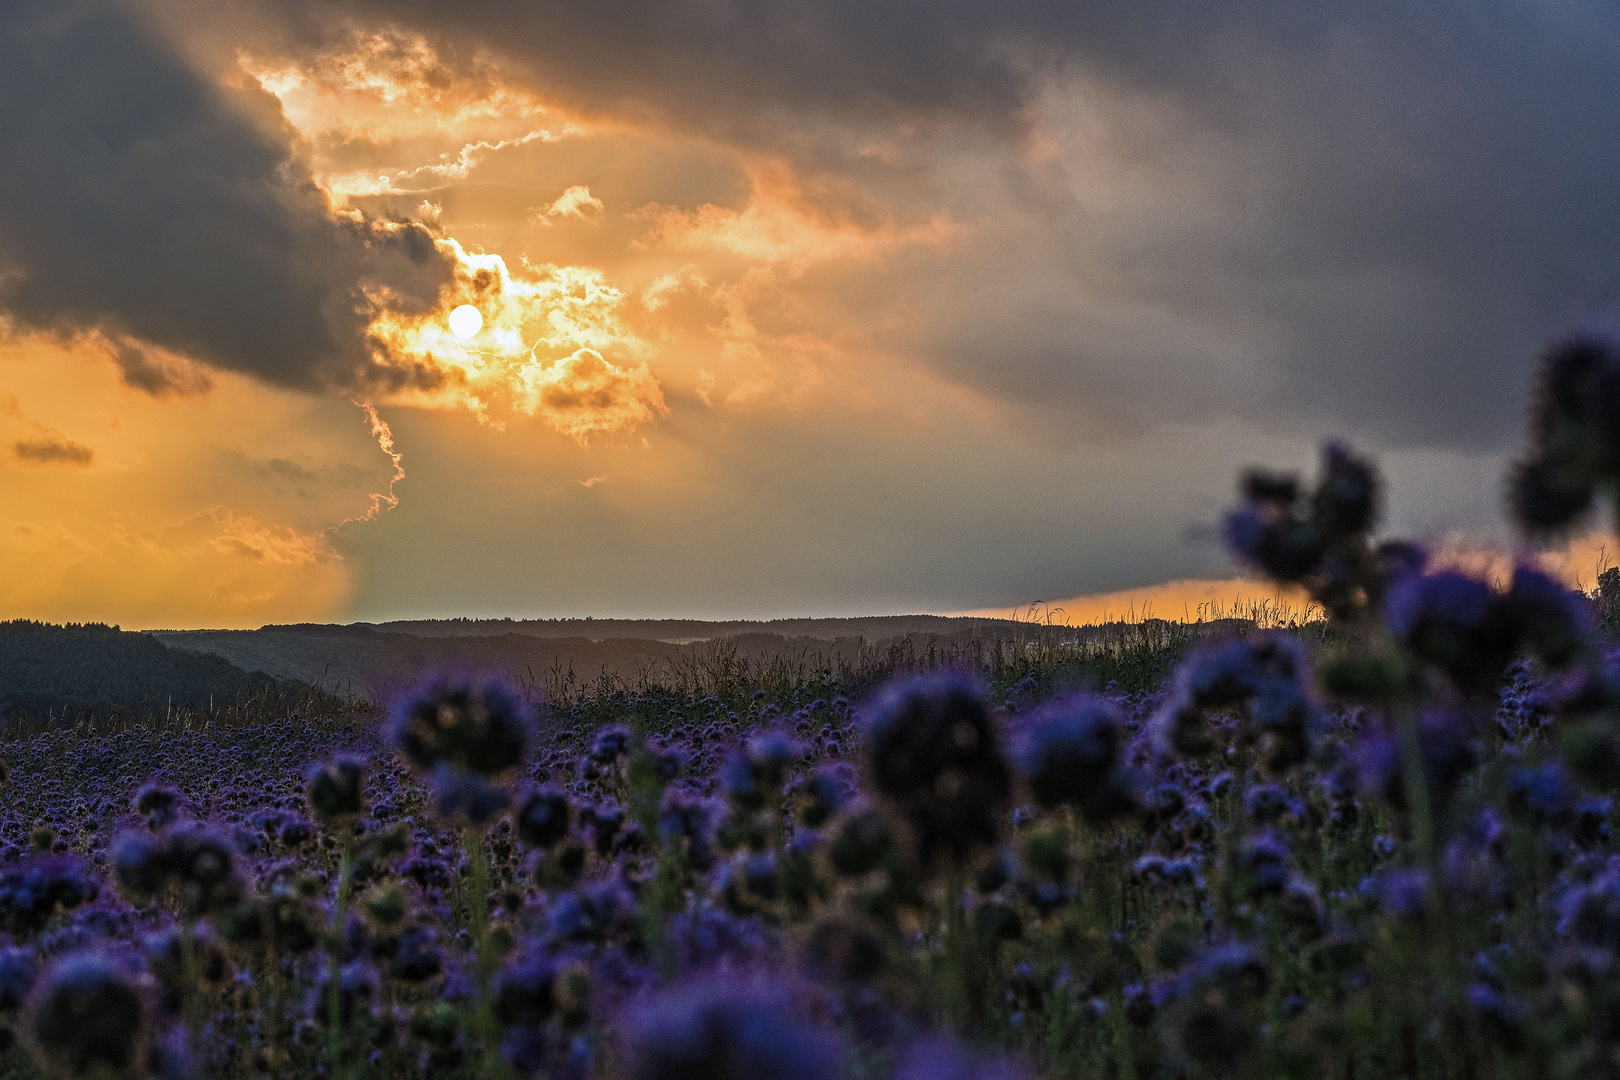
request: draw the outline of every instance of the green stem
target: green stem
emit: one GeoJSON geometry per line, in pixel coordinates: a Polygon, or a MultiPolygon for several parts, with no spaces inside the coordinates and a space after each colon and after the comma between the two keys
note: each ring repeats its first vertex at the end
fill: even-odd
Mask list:
{"type": "Polygon", "coordinates": [[[270,1061],[275,1065],[280,1065],[282,1051],[280,1026],[283,1012],[278,983],[280,973],[278,953],[272,945],[267,948],[263,966],[263,972],[258,989],[262,1015],[262,1038],[270,1061]]]}
{"type": "Polygon", "coordinates": [[[501,1053],[501,1031],[494,1009],[490,984],[495,962],[489,947],[487,897],[489,889],[489,869],[484,850],[483,835],[478,829],[469,827],[464,833],[464,843],[468,850],[471,873],[469,904],[469,921],[475,949],[476,997],[475,1024],[483,1046],[482,1062],[485,1075],[495,1080],[510,1080],[510,1071],[501,1053]]]}
{"type": "Polygon", "coordinates": [[[1247,833],[1247,818],[1245,805],[1247,772],[1247,762],[1240,757],[1234,763],[1232,786],[1225,799],[1226,827],[1221,838],[1223,848],[1218,913],[1222,922],[1229,928],[1234,927],[1239,903],[1237,893],[1247,833]]]}
{"type": "Polygon", "coordinates": [[[1444,1015],[1450,1018],[1461,1017],[1468,1036],[1466,1049],[1470,1063],[1478,1057],[1477,1039],[1462,1004],[1461,987],[1467,981],[1460,967],[1453,919],[1442,875],[1435,808],[1424,765],[1419,720],[1415,709],[1407,702],[1394,709],[1399,730],[1404,789],[1417,855],[1427,880],[1433,931],[1430,949],[1431,972],[1444,1015]]]}
{"type": "Polygon", "coordinates": [[[979,962],[975,955],[964,908],[965,876],[960,873],[953,873],[946,878],[945,893],[945,921],[942,947],[945,972],[947,1018],[959,1034],[970,1037],[978,1035],[975,965],[979,962]]]}
{"type": "Polygon", "coordinates": [[[346,932],[347,909],[351,884],[350,875],[352,864],[350,839],[346,832],[340,842],[338,885],[329,944],[330,957],[328,1006],[329,1012],[329,1053],[333,1080],[341,1080],[344,1045],[341,1018],[341,951],[346,932]]]}
{"type": "Polygon", "coordinates": [[[194,922],[189,916],[182,919],[178,929],[181,958],[182,998],[181,1006],[187,1029],[189,1046],[195,1046],[199,1026],[198,993],[199,981],[196,958],[194,922]]]}

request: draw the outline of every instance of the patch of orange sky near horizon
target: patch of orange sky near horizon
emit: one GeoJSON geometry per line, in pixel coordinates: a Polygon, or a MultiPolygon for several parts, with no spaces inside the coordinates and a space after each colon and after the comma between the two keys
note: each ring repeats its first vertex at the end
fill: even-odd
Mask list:
{"type": "Polygon", "coordinates": [[[340,617],[354,595],[354,569],[334,543],[329,525],[365,503],[365,491],[381,471],[375,446],[360,423],[330,424],[326,413],[353,406],[265,388],[241,376],[215,373],[209,392],[162,400],[122,384],[102,342],[12,338],[0,342],[5,391],[0,394],[0,566],[0,614],[53,621],[107,621],[132,629],[209,625],[229,628],[340,617]],[[14,442],[44,428],[90,451],[85,461],[33,461],[12,452],[14,442]],[[231,443],[197,442],[199,433],[228,433],[231,443]]]}
{"type": "MultiPolygon", "coordinates": [[[[1301,621],[1320,614],[1303,590],[1253,578],[1235,577],[1220,579],[1182,579],[1130,589],[1080,595],[1063,599],[1037,600],[1011,608],[987,608],[943,613],[988,618],[1004,618],[1078,626],[1122,620],[1132,622],[1150,618],[1194,622],[1230,616],[1301,621]]],[[[1454,568],[1504,589],[1518,563],[1531,562],[1571,587],[1591,592],[1599,572],[1618,563],[1612,538],[1596,532],[1575,538],[1561,548],[1529,554],[1507,552],[1456,541],[1442,543],[1433,550],[1432,568],[1454,568]]]]}

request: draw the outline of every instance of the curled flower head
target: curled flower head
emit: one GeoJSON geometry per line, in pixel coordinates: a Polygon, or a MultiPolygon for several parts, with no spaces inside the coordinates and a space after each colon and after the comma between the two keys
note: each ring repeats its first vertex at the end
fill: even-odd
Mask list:
{"type": "Polygon", "coordinates": [[[770,984],[730,983],[685,987],[655,999],[635,1010],[624,1027],[625,1080],[688,1080],[695,1077],[725,1077],[729,1080],[824,1080],[839,1073],[839,1055],[832,1039],[800,1018],[783,989],[770,984]]]}
{"type": "Polygon", "coordinates": [[[244,887],[237,870],[237,852],[229,837],[217,828],[201,823],[181,822],[167,830],[163,836],[165,859],[180,887],[188,909],[195,914],[205,915],[228,906],[240,898],[244,887]]]}
{"type": "Polygon", "coordinates": [[[1544,573],[1531,567],[1519,566],[1515,571],[1506,600],[1525,644],[1550,665],[1562,665],[1574,658],[1589,638],[1592,627],[1592,607],[1583,595],[1562,585],[1544,573]]]}
{"type": "Polygon", "coordinates": [[[1207,753],[1215,745],[1205,722],[1208,712],[1243,707],[1246,721],[1239,730],[1243,741],[1264,743],[1263,761],[1272,771],[1282,771],[1307,759],[1320,723],[1320,713],[1308,688],[1311,674],[1303,643],[1283,633],[1268,633],[1206,645],[1192,652],[1177,671],[1172,689],[1153,721],[1157,739],[1166,750],[1191,755],[1207,753]]]}
{"type": "Polygon", "coordinates": [[[789,735],[780,730],[770,729],[753,736],[748,742],[747,753],[756,770],[762,784],[770,790],[781,787],[789,767],[804,754],[803,747],[789,735]]]}
{"type": "Polygon", "coordinates": [[[808,800],[801,812],[801,820],[808,828],[819,828],[847,803],[857,788],[853,772],[846,763],[820,766],[806,777],[802,789],[808,800]]]}
{"type": "Polygon", "coordinates": [[[505,685],[495,679],[480,683],[439,678],[395,706],[391,724],[392,741],[408,761],[420,771],[430,772],[446,766],[488,777],[499,776],[521,763],[532,740],[532,722],[527,710],[505,685]]]}
{"type": "Polygon", "coordinates": [[[185,805],[183,794],[177,789],[161,781],[153,780],[142,786],[137,792],[133,802],[135,812],[145,818],[149,828],[156,832],[180,817],[185,805]]]}
{"type": "Polygon", "coordinates": [[[1353,592],[1353,582],[1334,580],[1347,574],[1354,554],[1376,522],[1381,485],[1374,467],[1341,444],[1332,441],[1323,447],[1323,463],[1317,488],[1306,498],[1296,476],[1252,469],[1240,482],[1241,506],[1227,515],[1223,528],[1228,545],[1240,559],[1280,581],[1309,583],[1321,599],[1328,600],[1330,592],[1353,592]]]}
{"type": "Polygon", "coordinates": [[[399,935],[399,943],[392,960],[391,971],[398,978],[411,983],[420,983],[437,976],[443,969],[443,956],[439,947],[437,932],[429,925],[411,925],[404,928],[399,935]]]}
{"type": "Polygon", "coordinates": [[[0,1013],[9,1013],[19,1008],[26,999],[37,975],[37,966],[33,950],[20,947],[0,947],[0,1013]]]}
{"type": "Polygon", "coordinates": [[[245,887],[238,871],[236,845],[217,827],[201,822],[182,819],[154,837],[131,832],[120,835],[114,843],[112,857],[115,875],[122,891],[137,900],[146,900],[172,887],[176,888],[191,915],[208,915],[222,911],[241,900],[245,887]]]}
{"type": "Polygon", "coordinates": [[[590,759],[598,765],[610,766],[628,753],[632,742],[632,733],[627,726],[620,724],[606,726],[599,730],[593,742],[590,759]]]}
{"type": "Polygon", "coordinates": [[[1516,466],[1510,480],[1510,505],[1522,529],[1534,536],[1555,536],[1580,521],[1590,507],[1596,485],[1613,484],[1620,475],[1620,344],[1601,335],[1578,335],[1552,346],[1543,356],[1529,419],[1530,448],[1526,458],[1516,466]]]}
{"type": "Polygon", "coordinates": [[[519,837],[524,843],[546,850],[569,834],[571,824],[572,807],[566,795],[555,787],[542,787],[530,791],[519,805],[515,815],[515,821],[519,837]]]}
{"type": "Polygon", "coordinates": [[[705,870],[713,865],[714,855],[715,808],[711,803],[692,793],[672,788],[665,792],[661,802],[657,826],[659,838],[666,847],[684,855],[694,869],[705,870]]]}
{"type": "Polygon", "coordinates": [[[363,787],[364,763],[360,758],[345,755],[328,762],[310,766],[306,774],[306,795],[310,806],[318,820],[328,824],[334,824],[359,815],[364,807],[363,787]]]}
{"type": "Polygon", "coordinates": [[[1391,633],[1418,658],[1443,670],[1463,692],[1494,692],[1517,651],[1521,640],[1521,624],[1512,597],[1496,594],[1487,583],[1450,570],[1435,573],[1410,575],[1395,583],[1385,600],[1384,619],[1391,633]]]}
{"type": "Polygon", "coordinates": [[[604,944],[634,933],[638,928],[639,911],[635,898],[623,884],[610,879],[560,893],[553,898],[547,914],[548,931],[556,940],[577,944],[604,944]]]}
{"type": "Polygon", "coordinates": [[[106,957],[94,952],[67,956],[54,963],[42,976],[29,1010],[27,1030],[33,1051],[45,1070],[61,1077],[75,1078],[103,1075],[119,1076],[135,1074],[142,1063],[147,1035],[147,1003],[139,985],[106,957]]]}
{"type": "Polygon", "coordinates": [[[744,813],[752,813],[764,807],[780,790],[790,765],[803,755],[803,746],[783,732],[772,729],[756,735],[741,749],[732,751],[723,762],[720,771],[721,785],[732,805],[744,813]]]}
{"type": "Polygon", "coordinates": [[[1093,822],[1102,822],[1137,807],[1135,780],[1121,764],[1123,715],[1117,703],[1091,695],[1079,695],[1050,704],[1039,713],[1020,746],[1019,763],[1037,804],[1049,808],[1070,803],[1093,822]]]}
{"type": "Polygon", "coordinates": [[[926,868],[942,855],[963,862],[976,850],[995,844],[1000,814],[1011,793],[1011,775],[983,693],[974,681],[960,673],[946,672],[893,682],[872,703],[867,715],[867,762],[873,788],[907,827],[914,857],[926,868]]]}
{"type": "Polygon", "coordinates": [[[1300,502],[1297,478],[1256,470],[1245,475],[1239,487],[1245,504],[1226,515],[1223,532],[1229,547],[1241,560],[1280,580],[1300,581],[1317,569],[1327,551],[1328,539],[1320,525],[1305,514],[1300,502]]]}
{"type": "Polygon", "coordinates": [[[438,797],[438,812],[441,817],[466,823],[475,826],[485,826],[510,804],[510,793],[483,773],[455,767],[443,761],[433,771],[430,778],[430,785],[438,797]]]}
{"type": "Polygon", "coordinates": [[[1280,894],[1288,883],[1290,876],[1288,864],[1289,854],[1286,842],[1273,830],[1265,829],[1251,837],[1242,854],[1241,866],[1250,898],[1280,894]]]}
{"type": "Polygon", "coordinates": [[[112,861],[115,877],[121,890],[133,899],[144,900],[154,896],[166,886],[170,874],[160,842],[152,835],[133,832],[126,832],[117,837],[112,846],[112,861]]]}
{"type": "Polygon", "coordinates": [[[1595,495],[1594,485],[1585,469],[1574,463],[1544,456],[1534,456],[1517,464],[1509,478],[1509,505],[1514,518],[1522,529],[1531,536],[1541,538],[1556,537],[1583,520],[1592,507],[1595,495]]]}
{"type": "Polygon", "coordinates": [[[29,857],[17,865],[0,873],[0,932],[23,936],[33,935],[43,929],[57,911],[75,908],[97,898],[101,882],[80,859],[66,854],[40,854],[29,857]]]}
{"type": "Polygon", "coordinates": [[[1380,481],[1376,470],[1370,462],[1355,455],[1347,446],[1337,442],[1324,444],[1321,478],[1311,500],[1312,513],[1328,535],[1335,538],[1346,538],[1371,531],[1379,511],[1380,481]]]}

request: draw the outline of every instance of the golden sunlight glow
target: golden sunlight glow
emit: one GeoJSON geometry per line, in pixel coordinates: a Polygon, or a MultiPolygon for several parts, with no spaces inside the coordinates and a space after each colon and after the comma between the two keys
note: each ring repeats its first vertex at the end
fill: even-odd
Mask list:
{"type": "Polygon", "coordinates": [[[465,340],[474,337],[483,326],[483,318],[478,309],[468,304],[463,304],[451,310],[448,320],[451,331],[458,337],[465,340]]]}
{"type": "Polygon", "coordinates": [[[159,398],[121,381],[110,343],[91,338],[0,337],[0,448],[17,450],[0,454],[0,565],[19,570],[0,576],[0,613],[58,621],[102,620],[133,628],[192,626],[255,627],[267,622],[326,620],[341,616],[355,593],[354,568],[339,550],[330,525],[358,507],[377,480],[377,449],[354,424],[331,424],[349,408],[290,391],[270,390],[238,374],[214,373],[209,392],[159,398]]]}
{"type": "Polygon", "coordinates": [[[396,356],[442,375],[438,388],[401,390],[390,398],[392,403],[437,408],[465,408],[491,424],[503,422],[489,414],[492,405],[541,419],[557,431],[578,438],[632,428],[667,413],[661,386],[644,360],[649,348],[622,320],[626,296],[608,283],[602,272],[588,267],[528,264],[516,275],[499,255],[467,251],[454,238],[436,241],[454,265],[454,275],[436,311],[413,315],[390,310],[383,303],[370,328],[371,336],[396,356]]]}

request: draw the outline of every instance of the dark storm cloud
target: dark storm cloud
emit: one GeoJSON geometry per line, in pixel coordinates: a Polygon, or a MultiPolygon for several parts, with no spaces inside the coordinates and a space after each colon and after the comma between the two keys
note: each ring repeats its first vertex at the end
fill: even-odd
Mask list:
{"type": "MultiPolygon", "coordinates": [[[[1620,314],[1620,202],[1612,197],[1612,177],[1620,172],[1620,22],[1612,8],[1579,5],[1340,9],[1342,26],[1317,40],[1268,41],[1262,22],[1220,39],[1231,52],[1225,77],[1193,92],[1168,74],[1151,101],[1153,123],[1123,109],[1112,151],[1156,166],[1125,209],[1102,209],[1054,198],[1028,212],[1041,226],[999,257],[1040,270],[1006,275],[1002,326],[1020,325],[1020,347],[995,375],[1030,394],[1067,387],[1073,397],[1162,416],[1226,414],[1295,431],[1326,425],[1394,443],[1485,447],[1514,440],[1532,357],[1548,337],[1620,314]]],[[[982,379],[983,358],[1009,351],[986,327],[941,309],[935,332],[935,357],[964,380],[982,379]]],[[[1106,160],[1088,161],[1075,154],[1051,186],[1086,190],[1086,171],[1122,173],[1106,160]]],[[[1142,90],[1102,84],[1099,89],[1141,103],[1142,90]]]]}
{"type": "Polygon", "coordinates": [[[640,117],[795,158],[803,171],[845,169],[904,198],[940,204],[1005,241],[851,294],[870,306],[909,293],[933,322],[918,335],[927,359],[956,379],[1023,400],[1135,415],[1228,415],[1299,430],[1326,424],[1396,444],[1499,445],[1510,436],[1534,351],[1566,326],[1620,315],[1620,126],[1620,13],[1600,3],[1299,3],[1186,0],[1176,4],[650,0],[610,5],[511,0],[452,6],[423,0],[299,0],[287,25],[312,42],[333,26],[389,22],[430,35],[451,54],[485,46],[519,66],[544,92],[582,107],[640,117]],[[1063,137],[1060,118],[1043,115],[1042,97],[1068,85],[1099,101],[1114,147],[1155,173],[1128,206],[1096,208],[1075,192],[1091,170],[1119,169],[1119,162],[1073,154],[1059,165],[1033,163],[1020,149],[1034,133],[1063,137]],[[960,133],[959,167],[1001,135],[998,190],[964,193],[948,161],[907,156],[922,130],[946,147],[960,133]],[[892,176],[864,149],[887,132],[903,149],[892,176]]]}
{"type": "Polygon", "coordinates": [[[0,7],[0,257],[0,310],[22,327],[70,334],[98,331],[111,341],[127,384],[155,393],[201,389],[198,378],[147,346],[286,386],[404,382],[424,375],[394,366],[366,339],[367,302],[359,286],[371,281],[390,286],[403,306],[430,301],[447,271],[422,227],[334,217],[314,184],[273,99],[259,90],[226,90],[197,75],[138,15],[114,0],[14,0],[0,7]]]}

